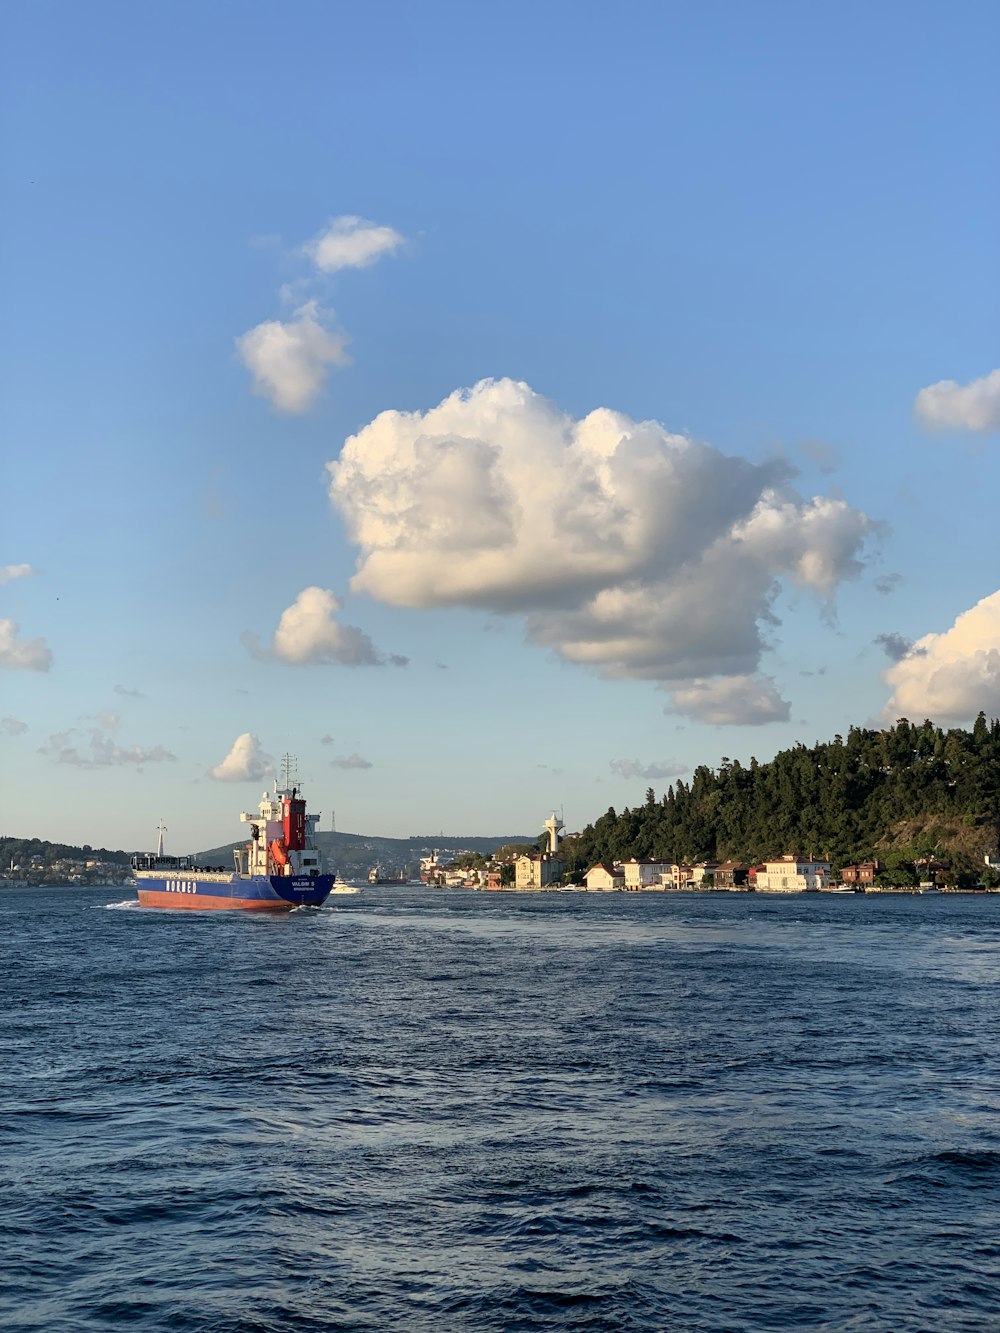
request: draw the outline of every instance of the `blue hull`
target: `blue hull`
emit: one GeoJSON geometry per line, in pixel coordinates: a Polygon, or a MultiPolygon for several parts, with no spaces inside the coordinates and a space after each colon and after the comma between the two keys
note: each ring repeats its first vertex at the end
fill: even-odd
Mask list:
{"type": "Polygon", "coordinates": [[[333,889],[335,875],[303,876],[259,876],[241,877],[233,873],[180,870],[173,874],[165,875],[139,871],[135,876],[139,902],[144,906],[194,910],[287,910],[301,906],[320,907],[333,889]]]}

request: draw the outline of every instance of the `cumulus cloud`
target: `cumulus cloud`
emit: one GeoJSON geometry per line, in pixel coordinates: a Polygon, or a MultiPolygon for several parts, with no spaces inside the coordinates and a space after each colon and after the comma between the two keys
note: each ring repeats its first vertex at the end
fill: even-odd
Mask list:
{"type": "Polygon", "coordinates": [[[883,712],[887,721],[902,716],[918,719],[928,717],[940,722],[961,723],[975,717],[980,710],[995,716],[1000,715],[1000,595],[999,591],[984,598],[970,609],[960,614],[949,629],[941,633],[930,633],[917,640],[906,656],[882,673],[892,692],[883,712]]]}
{"type": "Polygon", "coordinates": [[[333,615],[343,607],[341,601],[329,590],[313,586],[303,590],[292,605],[282,613],[269,650],[262,650],[255,636],[249,633],[243,635],[243,641],[251,655],[261,657],[270,656],[295,665],[334,664],[349,666],[378,665],[407,665],[408,658],[392,655],[387,659],[376,649],[369,636],[357,627],[340,624],[333,615]]]}
{"type": "Polygon", "coordinates": [[[963,386],[953,380],[943,380],[919,390],[915,402],[915,413],[928,428],[940,430],[968,430],[976,432],[985,432],[1000,429],[1000,367],[963,386]]]}
{"type": "Polygon", "coordinates": [[[715,725],[762,725],[767,723],[787,721],[790,715],[790,704],[780,696],[772,680],[765,676],[733,676],[706,680],[694,680],[672,691],[672,711],[681,713],[703,722],[715,725]]]}
{"type": "Polygon", "coordinates": [[[338,756],[331,761],[331,766],[347,770],[363,770],[372,768],[373,764],[355,752],[350,755],[346,756],[338,756]]]}
{"type": "Polygon", "coordinates": [[[221,782],[256,782],[268,777],[275,770],[275,759],[265,752],[258,737],[251,733],[243,733],[236,740],[227,756],[211,770],[210,776],[221,782]]]}
{"type": "Polygon", "coordinates": [[[680,764],[670,764],[654,763],[645,765],[635,759],[618,759],[609,761],[609,768],[623,778],[628,779],[640,778],[646,780],[664,779],[678,776],[687,771],[687,766],[680,764]]]}
{"type": "Polygon", "coordinates": [[[737,677],[751,720],[787,715],[787,705],[758,683],[748,686],[764,649],[760,625],[773,622],[771,606],[779,579],[811,590],[827,606],[839,582],[861,572],[865,543],[879,528],[867,515],[832,497],[804,499],[789,488],[784,463],[755,463],[603,407],[576,421],[522,382],[488,380],[452,394],[427,413],[385,411],[346,442],[339,458],[328,465],[331,497],[360,552],[352,589],[407,608],[463,605],[524,617],[530,639],[606,675],[676,683],[698,707],[710,677],[737,677]]]}
{"type": "Polygon", "coordinates": [[[37,572],[30,564],[22,563],[18,564],[9,564],[0,566],[0,585],[22,578],[32,576],[37,572]]]}
{"type": "Polygon", "coordinates": [[[347,268],[360,268],[370,266],[384,255],[392,254],[403,242],[403,236],[391,227],[374,223],[357,216],[343,215],[333,219],[319,235],[304,248],[321,272],[330,273],[347,268]]]}
{"type": "Polygon", "coordinates": [[[312,404],[324,384],[330,365],[343,366],[351,361],[346,352],[346,337],[325,327],[321,320],[325,315],[313,299],[298,307],[290,321],[272,320],[262,322],[235,340],[239,355],[254,377],[254,392],[269,399],[280,410],[291,413],[303,412],[312,404]]]}
{"type": "Polygon", "coordinates": [[[878,634],[873,641],[877,645],[882,649],[891,662],[898,662],[910,652],[912,645],[910,640],[895,632],[878,634]]]}
{"type": "Polygon", "coordinates": [[[27,724],[21,720],[11,715],[8,715],[0,719],[0,731],[9,736],[14,736],[22,734],[28,729],[27,724]]]}
{"type": "Polygon", "coordinates": [[[23,669],[47,672],[52,664],[53,654],[44,639],[40,637],[29,640],[22,640],[19,636],[19,625],[14,620],[7,618],[0,618],[0,665],[15,669],[23,669]]]}
{"type": "Polygon", "coordinates": [[[40,748],[40,753],[51,755],[57,762],[88,769],[124,766],[141,766],[145,764],[176,761],[176,756],[161,745],[149,748],[139,746],[123,747],[97,729],[90,730],[85,738],[74,729],[50,735],[46,745],[40,748]]]}

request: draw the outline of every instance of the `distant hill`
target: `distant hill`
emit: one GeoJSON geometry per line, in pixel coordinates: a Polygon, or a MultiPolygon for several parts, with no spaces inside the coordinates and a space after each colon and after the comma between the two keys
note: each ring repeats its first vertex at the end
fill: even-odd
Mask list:
{"type": "MultiPolygon", "coordinates": [[[[316,842],[327,864],[345,879],[364,878],[377,862],[388,875],[405,871],[415,876],[421,857],[429,855],[436,849],[442,860],[447,860],[465,850],[487,854],[510,843],[533,844],[539,835],[499,835],[491,837],[452,834],[416,835],[404,839],[336,832],[317,832],[316,842]]],[[[232,851],[243,842],[235,842],[200,852],[196,858],[200,863],[231,866],[233,861],[232,851]]]]}

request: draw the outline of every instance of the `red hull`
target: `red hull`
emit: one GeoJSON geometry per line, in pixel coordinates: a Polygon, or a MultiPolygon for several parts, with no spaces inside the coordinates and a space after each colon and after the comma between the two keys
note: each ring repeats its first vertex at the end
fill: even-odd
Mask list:
{"type": "Polygon", "coordinates": [[[290,911],[296,904],[281,900],[268,901],[257,898],[252,899],[206,895],[201,893],[189,896],[178,893],[140,889],[138,891],[138,899],[141,906],[187,910],[207,910],[230,909],[277,911],[290,911]]]}

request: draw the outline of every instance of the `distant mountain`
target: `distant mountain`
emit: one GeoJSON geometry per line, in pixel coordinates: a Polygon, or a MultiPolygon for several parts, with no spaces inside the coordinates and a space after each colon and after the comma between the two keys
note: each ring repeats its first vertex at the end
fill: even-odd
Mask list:
{"type": "MultiPolygon", "coordinates": [[[[500,835],[489,837],[452,834],[416,835],[404,839],[336,832],[317,832],[316,842],[327,864],[343,879],[364,878],[376,863],[388,874],[406,871],[416,876],[420,858],[431,854],[436,849],[442,861],[466,851],[488,854],[498,848],[512,843],[531,844],[536,843],[538,835],[500,835]]],[[[199,853],[196,858],[199,863],[230,866],[233,862],[232,851],[243,842],[235,842],[199,853]]]]}

